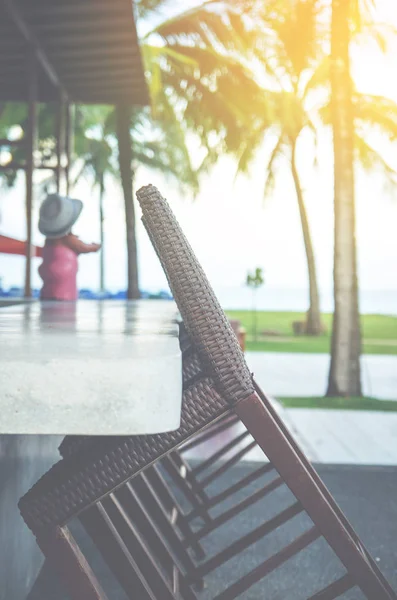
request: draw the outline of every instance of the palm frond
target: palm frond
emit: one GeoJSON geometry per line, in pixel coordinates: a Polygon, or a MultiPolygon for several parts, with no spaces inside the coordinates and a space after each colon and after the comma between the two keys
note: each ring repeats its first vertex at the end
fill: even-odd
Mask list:
{"type": "Polygon", "coordinates": [[[368,125],[386,135],[389,139],[393,141],[397,139],[397,103],[390,99],[381,96],[371,95],[356,94],[354,98],[354,112],[355,120],[368,125]]]}
{"type": "Polygon", "coordinates": [[[313,159],[313,167],[317,167],[318,165],[318,150],[319,146],[318,133],[318,128],[314,122],[310,119],[308,119],[308,121],[307,126],[311,133],[313,137],[314,150],[313,159]]]}
{"type": "Polygon", "coordinates": [[[83,160],[81,165],[79,165],[78,171],[75,173],[71,183],[71,187],[72,189],[76,186],[80,179],[84,176],[87,171],[87,165],[85,161],[83,160]]]}
{"type": "Polygon", "coordinates": [[[157,122],[166,132],[166,138],[170,146],[172,146],[174,153],[179,155],[178,159],[180,163],[184,165],[184,169],[189,172],[188,179],[193,180],[193,171],[190,160],[190,154],[187,145],[187,133],[174,109],[167,96],[168,95],[164,95],[161,113],[159,113],[160,120],[157,122]]]}
{"type": "Polygon", "coordinates": [[[323,6],[316,0],[308,0],[302,1],[298,0],[292,3],[276,2],[270,3],[270,8],[268,13],[272,28],[276,34],[278,43],[276,45],[279,62],[291,76],[299,79],[301,75],[322,52],[319,31],[319,12],[323,6]]]}
{"type": "Polygon", "coordinates": [[[166,86],[183,103],[182,116],[186,123],[187,128],[199,135],[204,143],[208,136],[215,134],[226,135],[229,140],[237,137],[242,123],[246,122],[250,113],[257,114],[263,111],[264,95],[260,88],[243,68],[238,65],[231,65],[227,70],[221,69],[213,77],[201,78],[187,72],[180,78],[175,78],[173,73],[165,73],[162,78],[166,86]]]}
{"type": "Polygon", "coordinates": [[[161,58],[162,48],[147,44],[143,44],[141,48],[143,59],[148,76],[146,78],[148,84],[152,107],[155,111],[163,92],[162,70],[160,62],[161,58]]]}
{"type": "Polygon", "coordinates": [[[18,125],[22,127],[24,122],[27,120],[27,105],[24,103],[6,103],[3,107],[0,123],[0,136],[5,137],[12,126],[18,125]]]}
{"type": "Polygon", "coordinates": [[[208,173],[212,167],[216,164],[220,156],[224,155],[224,150],[223,141],[221,140],[218,142],[213,144],[212,146],[208,146],[206,153],[196,170],[197,178],[199,182],[201,176],[208,173]]]}
{"type": "Polygon", "coordinates": [[[276,125],[283,131],[285,136],[293,139],[297,137],[304,127],[308,124],[309,116],[306,111],[303,100],[294,92],[281,91],[279,92],[267,92],[266,96],[269,109],[269,113],[272,124],[276,125]]]}
{"type": "Polygon", "coordinates": [[[226,55],[222,55],[211,46],[207,47],[194,46],[188,43],[178,43],[173,44],[170,48],[163,46],[156,49],[156,54],[152,53],[152,60],[161,61],[161,65],[163,69],[169,69],[170,72],[183,74],[187,72],[192,74],[196,73],[201,77],[205,77],[222,70],[228,69],[228,66],[236,64],[236,60],[226,55]]]}
{"type": "Polygon", "coordinates": [[[387,53],[390,47],[392,40],[396,38],[397,32],[397,28],[390,23],[373,23],[368,25],[368,35],[372,37],[378,47],[383,53],[387,53]]]}
{"type": "Polygon", "coordinates": [[[259,122],[247,132],[242,134],[242,142],[240,146],[237,158],[236,178],[239,173],[247,173],[248,170],[253,161],[260,146],[263,142],[266,130],[263,123],[259,122]]]}
{"type": "Polygon", "coordinates": [[[373,21],[374,17],[375,4],[375,0],[350,0],[350,19],[353,30],[356,33],[360,33],[364,28],[366,23],[373,21]]]}
{"type": "Polygon", "coordinates": [[[195,45],[206,47],[214,47],[225,52],[235,51],[241,53],[249,53],[252,48],[253,37],[250,33],[249,21],[245,14],[244,7],[239,3],[223,0],[208,0],[165,21],[151,30],[145,37],[147,40],[150,36],[157,35],[168,45],[190,42],[195,45]]]}
{"type": "Polygon", "coordinates": [[[139,165],[144,165],[152,170],[158,171],[167,177],[171,177],[176,182],[180,189],[185,191],[188,189],[196,193],[198,188],[198,182],[196,173],[192,168],[189,160],[185,161],[178,148],[174,145],[165,137],[156,140],[148,141],[135,141],[134,146],[134,160],[135,168],[139,168],[139,165]]]}
{"type": "MultiPolygon", "coordinates": [[[[211,40],[209,36],[211,29],[211,24],[214,25],[212,16],[205,3],[187,10],[162,22],[145,35],[144,41],[148,39],[155,34],[159,36],[164,42],[171,45],[177,42],[184,43],[188,38],[197,44],[211,45],[211,40]]],[[[218,22],[215,27],[219,26],[218,22]]]]}
{"type": "Polygon", "coordinates": [[[135,0],[134,3],[137,19],[144,19],[149,17],[165,8],[170,4],[170,0],[135,0]]]}
{"type": "Polygon", "coordinates": [[[264,190],[264,199],[267,199],[274,190],[275,186],[276,177],[277,165],[278,160],[283,153],[284,138],[282,133],[278,138],[276,143],[271,153],[266,165],[265,175],[264,190]]]}
{"type": "Polygon", "coordinates": [[[354,0],[350,3],[351,17],[351,23],[352,33],[355,42],[361,42],[366,43],[370,40],[373,40],[381,51],[385,53],[389,49],[389,44],[396,34],[397,30],[391,23],[378,21],[376,14],[376,4],[375,0],[354,0]]]}
{"type": "Polygon", "coordinates": [[[311,72],[309,77],[307,81],[304,86],[303,97],[304,98],[312,91],[321,88],[329,88],[330,82],[330,56],[324,56],[317,64],[311,72]]]}
{"type": "Polygon", "coordinates": [[[356,131],[354,140],[355,144],[355,151],[356,159],[362,168],[366,171],[372,173],[377,171],[385,183],[386,188],[391,192],[397,192],[397,170],[390,166],[382,154],[366,141],[365,138],[356,131]]]}
{"type": "Polygon", "coordinates": [[[331,125],[332,120],[331,111],[331,103],[329,97],[326,102],[324,102],[322,106],[320,106],[317,112],[317,115],[323,125],[327,126],[331,125]]]}

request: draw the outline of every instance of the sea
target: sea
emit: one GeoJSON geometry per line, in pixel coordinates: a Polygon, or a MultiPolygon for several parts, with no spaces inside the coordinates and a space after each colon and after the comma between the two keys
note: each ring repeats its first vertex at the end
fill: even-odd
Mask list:
{"type": "MultiPolygon", "coordinates": [[[[256,292],[255,297],[251,290],[245,287],[228,287],[214,287],[222,306],[226,309],[250,309],[255,301],[257,310],[276,311],[293,311],[300,312],[308,309],[308,289],[303,289],[263,287],[256,292]]],[[[397,289],[387,290],[360,290],[359,295],[359,306],[361,314],[377,314],[397,316],[397,289]]],[[[332,290],[322,290],[320,294],[321,310],[328,313],[333,312],[334,304],[332,290]]]]}
{"type": "MultiPolygon", "coordinates": [[[[309,301],[309,294],[307,289],[301,288],[289,288],[263,287],[254,293],[245,286],[219,286],[213,283],[215,292],[224,310],[251,310],[254,305],[257,310],[270,311],[280,311],[303,312],[307,310],[309,301]]],[[[359,308],[361,314],[376,314],[397,316],[397,289],[387,290],[360,290],[359,295],[359,308]]],[[[99,295],[98,290],[80,289],[80,298],[95,299],[99,297],[105,299],[120,299],[126,297],[126,292],[114,289],[103,295],[99,295]]],[[[325,313],[332,313],[334,306],[332,290],[325,291],[321,289],[320,296],[320,303],[321,311],[325,313]]],[[[172,298],[168,290],[151,287],[141,291],[143,299],[151,297],[168,299],[172,298]]],[[[0,297],[22,297],[23,289],[14,287],[6,291],[0,287],[0,297]]],[[[39,297],[39,289],[34,289],[34,296],[39,297]]]]}

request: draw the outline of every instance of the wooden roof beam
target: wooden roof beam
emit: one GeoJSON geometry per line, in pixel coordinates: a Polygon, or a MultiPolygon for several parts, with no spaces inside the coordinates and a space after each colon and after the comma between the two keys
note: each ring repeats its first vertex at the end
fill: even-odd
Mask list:
{"type": "Polygon", "coordinates": [[[120,59],[115,55],[103,55],[92,54],[80,56],[76,55],[72,56],[60,56],[57,59],[57,63],[59,70],[62,74],[71,73],[75,72],[77,68],[81,71],[80,67],[87,68],[98,68],[105,72],[118,66],[125,66],[131,69],[137,68],[139,67],[131,56],[124,55],[120,59]]]}
{"type": "MultiPolygon", "coordinates": [[[[83,52],[78,45],[73,47],[58,49],[60,48],[55,47],[51,49],[51,54],[58,63],[58,60],[68,62],[73,59],[75,59],[80,63],[84,62],[86,58],[90,59],[95,58],[99,61],[108,59],[112,57],[117,59],[120,55],[121,50],[120,47],[114,46],[104,46],[99,44],[95,47],[88,48],[83,52]]],[[[137,56],[132,54],[127,50],[123,59],[128,60],[129,58],[132,62],[138,60],[137,56]]]]}
{"type": "Polygon", "coordinates": [[[25,9],[27,14],[35,19],[48,16],[48,14],[55,15],[57,18],[72,15],[72,19],[77,15],[86,15],[91,17],[93,13],[118,14],[133,16],[132,4],[128,2],[122,4],[115,2],[109,2],[109,0],[97,0],[93,3],[82,2],[81,0],[73,1],[69,0],[66,4],[52,1],[48,2],[43,2],[36,0],[34,3],[28,2],[25,9]]]}
{"type": "Polygon", "coordinates": [[[114,72],[109,71],[104,79],[103,73],[101,73],[92,68],[85,70],[83,64],[83,68],[79,71],[77,71],[64,75],[69,88],[69,83],[91,82],[100,81],[104,87],[107,87],[108,83],[115,80],[119,83],[126,83],[131,84],[131,83],[139,85],[141,81],[141,79],[139,75],[133,72],[131,68],[115,68],[114,72]]]}
{"type": "Polygon", "coordinates": [[[84,51],[85,48],[90,48],[94,44],[98,45],[99,38],[102,44],[112,44],[120,45],[120,43],[129,46],[131,39],[131,33],[130,29],[125,27],[116,29],[117,30],[106,28],[106,29],[94,31],[89,27],[85,30],[75,30],[71,33],[66,31],[50,32],[46,32],[46,42],[49,46],[55,44],[59,48],[67,48],[74,47],[77,45],[84,51]]]}
{"type": "Polygon", "coordinates": [[[67,97],[67,93],[55,69],[49,60],[39,41],[26,22],[17,5],[13,0],[4,0],[4,3],[12,20],[26,41],[32,45],[37,54],[37,58],[53,85],[58,88],[62,96],[67,97]]]}
{"type": "MultiPolygon", "coordinates": [[[[102,28],[107,29],[114,29],[119,27],[123,28],[128,23],[133,23],[133,19],[125,15],[121,15],[111,13],[106,16],[104,15],[93,13],[89,19],[83,18],[77,19],[71,15],[70,18],[65,16],[59,21],[54,20],[53,15],[46,15],[41,18],[32,17],[32,23],[38,31],[45,33],[50,32],[53,30],[61,32],[63,30],[70,31],[72,27],[73,31],[85,30],[88,26],[98,31],[102,28]]],[[[134,35],[133,30],[130,35],[134,35]]]]}

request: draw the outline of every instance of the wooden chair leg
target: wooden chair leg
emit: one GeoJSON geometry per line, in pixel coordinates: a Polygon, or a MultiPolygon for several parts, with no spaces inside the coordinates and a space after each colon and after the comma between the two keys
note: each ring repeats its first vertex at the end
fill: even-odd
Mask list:
{"type": "Polygon", "coordinates": [[[97,579],[92,570],[67,527],[65,526],[53,530],[36,535],[37,542],[49,564],[51,564],[63,583],[65,588],[70,595],[71,600],[108,600],[97,579]]]}
{"type": "Polygon", "coordinates": [[[245,438],[249,437],[249,432],[246,430],[240,434],[234,437],[228,442],[222,446],[208,458],[200,462],[200,464],[191,470],[191,474],[196,477],[202,472],[210,468],[220,459],[221,459],[242,442],[245,438]]]}
{"type": "Polygon", "coordinates": [[[171,547],[173,555],[182,567],[185,573],[191,573],[195,568],[195,564],[183,545],[182,541],[177,532],[177,530],[169,519],[155,491],[146,477],[145,472],[127,484],[121,491],[128,504],[128,491],[131,495],[135,495],[135,502],[140,502],[142,509],[146,514],[146,519],[156,523],[163,537],[171,547]]]}
{"type": "Polygon", "coordinates": [[[174,584],[174,590],[176,581],[179,589],[181,600],[196,600],[196,596],[186,582],[186,574],[192,572],[195,566],[189,555],[183,547],[182,543],[173,527],[167,520],[144,478],[138,477],[116,492],[117,498],[131,522],[135,522],[135,527],[141,534],[147,545],[148,550],[152,555],[163,567],[164,571],[168,573],[174,584]]]}
{"type": "Polygon", "coordinates": [[[197,493],[197,489],[193,490],[187,481],[182,477],[180,472],[172,457],[168,455],[162,459],[161,463],[164,468],[173,481],[183,493],[192,506],[205,523],[210,523],[211,518],[203,502],[203,498],[197,493]]]}
{"type": "MultiPolygon", "coordinates": [[[[211,496],[207,505],[207,511],[223,502],[228,498],[245,487],[253,483],[263,476],[271,472],[274,468],[270,462],[253,469],[253,470],[241,479],[234,483],[215,495],[211,496]]],[[[189,521],[197,517],[197,513],[193,511],[185,516],[188,521],[189,521]]]]}
{"type": "Polygon", "coordinates": [[[257,393],[235,404],[235,411],[303,507],[321,534],[326,540],[344,565],[355,582],[369,599],[384,600],[396,600],[396,595],[387,583],[377,567],[369,562],[369,555],[362,545],[340,517],[339,511],[335,509],[334,503],[329,501],[332,495],[324,493],[325,485],[320,486],[315,478],[296,449],[296,444],[288,431],[282,429],[257,393]]]}
{"type": "MultiPolygon", "coordinates": [[[[115,494],[112,493],[97,504],[102,514],[112,525],[117,532],[126,548],[143,577],[145,581],[149,586],[153,595],[156,600],[160,598],[163,600],[175,600],[179,597],[174,594],[173,586],[169,576],[164,572],[164,561],[161,563],[156,559],[150,550],[146,541],[137,528],[115,494]]],[[[135,600],[136,596],[135,590],[130,588],[129,591],[129,596],[135,600]]],[[[170,557],[166,557],[170,560],[168,566],[172,566],[172,561],[170,557]]]]}
{"type": "MultiPolygon", "coordinates": [[[[361,545],[359,538],[344,514],[337,504],[322,480],[294,439],[290,434],[287,428],[269,400],[257,384],[254,382],[257,394],[265,405],[269,413],[278,425],[280,429],[289,440],[297,455],[300,459],[319,487],[348,532],[357,545],[361,545]]],[[[391,587],[389,583],[380,571],[372,556],[362,547],[368,562],[377,574],[383,583],[384,587],[388,591],[392,598],[397,598],[397,595],[391,587]]]]}
{"type": "Polygon", "coordinates": [[[170,454],[169,458],[179,473],[181,480],[192,490],[193,494],[197,497],[197,501],[204,505],[208,502],[208,496],[205,491],[196,478],[192,476],[193,471],[187,461],[183,458],[179,452],[175,451],[170,454]]]}
{"type": "Polygon", "coordinates": [[[236,464],[252,449],[257,445],[241,422],[235,413],[227,413],[224,417],[198,435],[188,444],[173,453],[173,461],[185,468],[186,474],[184,480],[180,482],[180,487],[190,486],[190,491],[200,498],[201,504],[186,514],[186,518],[190,521],[197,518],[204,509],[209,514],[210,509],[226,499],[240,489],[273,468],[271,464],[267,466],[261,466],[257,471],[250,474],[239,483],[231,486],[215,496],[208,494],[206,490],[215,480],[224,475],[227,470],[236,464]],[[212,447],[214,438],[216,448],[209,455],[196,466],[191,467],[185,456],[187,450],[205,442],[212,447]],[[226,434],[229,439],[220,446],[218,436],[223,436],[227,430],[231,430],[229,434],[226,434]]]}
{"type": "MultiPolygon", "coordinates": [[[[145,475],[164,506],[166,507],[170,514],[170,520],[177,528],[185,539],[191,539],[193,535],[193,532],[187,519],[183,511],[178,502],[166,484],[159,470],[157,465],[154,465],[146,470],[145,475]]],[[[200,560],[206,556],[202,546],[198,543],[192,545],[192,549],[197,559],[200,560]]]]}
{"type": "Polygon", "coordinates": [[[141,600],[156,600],[155,596],[147,583],[133,557],[105,510],[100,506],[95,505],[80,515],[80,520],[86,531],[93,541],[115,577],[123,588],[129,598],[133,599],[137,597],[141,600]]]}

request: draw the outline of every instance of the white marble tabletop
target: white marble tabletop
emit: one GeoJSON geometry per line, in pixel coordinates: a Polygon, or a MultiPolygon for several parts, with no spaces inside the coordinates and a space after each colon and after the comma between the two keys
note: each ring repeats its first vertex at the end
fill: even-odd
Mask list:
{"type": "Polygon", "coordinates": [[[123,435],[157,433],[173,430],[179,427],[182,392],[181,355],[178,338],[177,310],[174,302],[158,300],[136,301],[80,301],[76,303],[38,302],[0,308],[0,434],[54,434],[123,435]]]}

